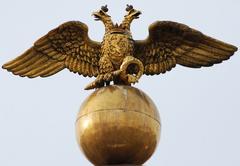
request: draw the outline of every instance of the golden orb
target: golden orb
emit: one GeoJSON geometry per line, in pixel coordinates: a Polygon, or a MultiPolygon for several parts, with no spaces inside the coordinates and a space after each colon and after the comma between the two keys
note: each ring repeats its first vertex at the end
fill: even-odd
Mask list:
{"type": "Polygon", "coordinates": [[[128,164],[136,165],[140,165],[146,162],[152,155],[159,141],[160,133],[160,118],[156,107],[153,102],[145,93],[138,89],[130,86],[124,86],[115,85],[103,87],[93,92],[85,101],[82,105],[79,112],[76,123],[76,132],[78,144],[85,155],[94,165],[128,164]]]}

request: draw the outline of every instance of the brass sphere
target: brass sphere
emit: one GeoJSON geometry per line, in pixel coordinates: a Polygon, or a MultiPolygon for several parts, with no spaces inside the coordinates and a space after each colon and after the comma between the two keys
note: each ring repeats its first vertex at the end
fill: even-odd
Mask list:
{"type": "Polygon", "coordinates": [[[146,162],[152,155],[159,141],[160,133],[160,118],[156,107],[153,102],[145,93],[138,89],[130,86],[120,86],[115,85],[111,86],[107,86],[94,91],[85,101],[82,105],[79,112],[76,123],[76,133],[79,146],[88,159],[95,165],[127,164],[140,165],[146,162]]]}

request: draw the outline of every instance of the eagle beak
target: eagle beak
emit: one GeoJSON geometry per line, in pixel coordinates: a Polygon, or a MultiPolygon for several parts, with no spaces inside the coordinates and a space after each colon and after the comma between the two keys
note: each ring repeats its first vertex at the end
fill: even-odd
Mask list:
{"type": "Polygon", "coordinates": [[[136,19],[138,19],[141,14],[142,14],[141,11],[135,10],[130,14],[136,19]]]}
{"type": "Polygon", "coordinates": [[[110,17],[107,13],[102,10],[98,10],[100,11],[94,12],[93,11],[92,16],[94,16],[96,21],[101,20],[107,17],[110,17]]]}
{"type": "Polygon", "coordinates": [[[98,21],[102,19],[101,18],[100,12],[93,12],[92,15],[93,16],[96,18],[94,20],[98,21]]]}
{"type": "Polygon", "coordinates": [[[139,17],[142,13],[143,12],[133,9],[131,9],[125,17],[132,17],[130,18],[138,19],[139,17]]]}

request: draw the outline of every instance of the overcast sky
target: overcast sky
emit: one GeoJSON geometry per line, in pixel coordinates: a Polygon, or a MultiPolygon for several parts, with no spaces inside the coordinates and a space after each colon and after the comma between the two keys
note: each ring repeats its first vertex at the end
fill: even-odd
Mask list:
{"type": "MultiPolygon", "coordinates": [[[[210,68],[192,69],[178,66],[167,74],[153,77],[142,77],[140,81],[136,86],[146,92],[154,101],[159,109],[162,123],[161,140],[156,152],[146,164],[148,166],[216,166],[240,166],[240,160],[240,79],[239,75],[240,67],[240,55],[238,51],[230,60],[210,68]]],[[[84,91],[83,88],[92,80],[76,75],[65,70],[49,78],[28,79],[15,76],[1,69],[0,72],[0,166],[7,166],[48,166],[53,165],[64,166],[68,165],[75,166],[91,166],[79,149],[75,137],[75,120],[80,105],[83,101],[92,91],[84,91]]],[[[189,0],[169,0],[165,1],[149,0],[128,1],[124,0],[115,1],[91,0],[87,1],[75,0],[60,1],[56,0],[43,0],[39,1],[27,0],[0,0],[0,47],[0,65],[19,55],[31,46],[33,42],[61,23],[72,20],[79,20],[89,25],[89,34],[92,39],[101,41],[104,33],[104,28],[101,22],[95,22],[91,14],[103,5],[108,4],[110,13],[115,21],[120,21],[125,13],[125,4],[131,4],[137,9],[141,10],[143,14],[132,25],[133,39],[143,39],[147,37],[149,24],[157,20],[170,20],[184,23],[208,35],[235,45],[240,46],[240,0],[201,0],[197,1],[189,0]]]]}

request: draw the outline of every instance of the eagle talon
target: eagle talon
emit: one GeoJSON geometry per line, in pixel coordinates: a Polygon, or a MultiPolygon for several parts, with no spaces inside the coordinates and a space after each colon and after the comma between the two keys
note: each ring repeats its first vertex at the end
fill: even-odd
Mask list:
{"type": "Polygon", "coordinates": [[[115,77],[120,75],[122,71],[123,70],[115,70],[117,71],[112,72],[113,76],[115,77]]]}

